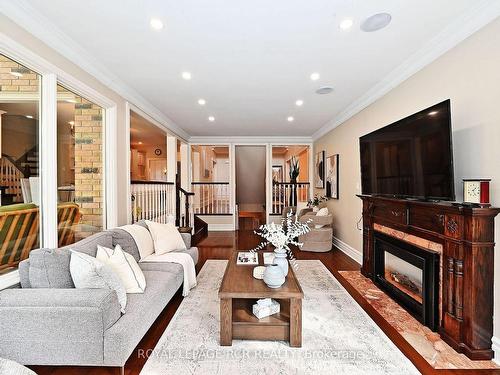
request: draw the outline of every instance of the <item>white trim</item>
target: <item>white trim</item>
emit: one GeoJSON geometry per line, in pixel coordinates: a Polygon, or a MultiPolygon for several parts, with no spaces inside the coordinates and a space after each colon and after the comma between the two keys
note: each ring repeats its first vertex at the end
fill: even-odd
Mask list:
{"type": "Polygon", "coordinates": [[[493,336],[492,339],[492,349],[494,352],[494,356],[493,360],[496,364],[500,365],[500,338],[493,336]]]}
{"type": "Polygon", "coordinates": [[[58,201],[57,170],[57,76],[54,74],[44,74],[41,79],[41,120],[39,153],[40,157],[40,185],[41,193],[40,197],[41,203],[40,218],[41,240],[41,246],[51,248],[58,248],[58,232],[57,205],[58,201]]]}
{"type": "Polygon", "coordinates": [[[333,237],[333,245],[340,249],[343,252],[358,263],[362,265],[362,253],[356,249],[352,247],[338,238],[334,236],[333,237]]]}
{"type": "Polygon", "coordinates": [[[104,168],[104,206],[105,224],[104,226],[106,229],[118,227],[118,214],[117,210],[118,204],[118,192],[117,139],[118,135],[117,130],[117,107],[114,106],[103,110],[105,111],[103,142],[104,162],[103,164],[104,168]]]}
{"type": "Polygon", "coordinates": [[[374,86],[344,109],[340,114],[317,130],[311,137],[316,140],[343,123],[392,90],[397,86],[432,62],[489,23],[500,16],[500,1],[496,0],[484,0],[482,1],[477,1],[477,7],[458,18],[432,39],[422,48],[412,55],[382,79],[374,86]]]}
{"type": "Polygon", "coordinates": [[[114,91],[125,99],[133,103],[175,133],[186,139],[190,137],[188,134],[136,91],[125,83],[111,71],[103,65],[87,51],[53,24],[49,19],[38,12],[26,0],[16,0],[15,2],[11,1],[4,1],[0,3],[0,12],[4,14],[30,33],[86,72],[93,76],[103,84],[114,91]]]}
{"type": "MultiPolygon", "coordinates": [[[[235,229],[235,228],[234,224],[233,224],[227,223],[229,224],[208,224],[208,231],[234,231],[235,229]]],[[[196,216],[200,216],[202,215],[198,215],[196,216]]]]}
{"type": "Polygon", "coordinates": [[[17,269],[0,276],[0,290],[8,288],[20,283],[20,279],[19,272],[17,269]]]}
{"type": "Polygon", "coordinates": [[[288,136],[193,136],[189,138],[189,144],[232,144],[230,143],[245,145],[252,144],[256,145],[269,144],[287,144],[291,145],[296,144],[309,144],[313,142],[313,139],[309,136],[298,137],[288,136]]]}
{"type": "Polygon", "coordinates": [[[126,133],[125,145],[127,158],[126,169],[126,175],[127,181],[126,188],[127,206],[126,210],[127,214],[126,223],[128,224],[132,224],[132,216],[131,193],[131,152],[130,141],[131,115],[132,106],[129,102],[125,102],[125,135],[126,133]]]}

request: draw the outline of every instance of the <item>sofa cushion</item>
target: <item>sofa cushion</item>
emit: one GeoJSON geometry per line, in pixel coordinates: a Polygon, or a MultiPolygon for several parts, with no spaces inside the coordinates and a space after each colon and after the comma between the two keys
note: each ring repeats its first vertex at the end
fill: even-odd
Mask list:
{"type": "Polygon", "coordinates": [[[124,251],[133,256],[136,261],[140,261],[140,254],[138,248],[134,239],[131,234],[124,230],[119,228],[115,228],[108,231],[112,236],[112,247],[116,247],[116,245],[120,245],[124,251]]]}
{"type": "Polygon", "coordinates": [[[97,252],[97,246],[100,245],[105,247],[112,248],[113,244],[112,233],[106,231],[104,232],[100,232],[92,235],[75,243],[61,248],[61,249],[72,250],[86,254],[95,257],[97,252]]]}
{"type": "Polygon", "coordinates": [[[180,287],[183,281],[183,276],[182,272],[174,273],[169,272],[145,271],[144,273],[147,285],[144,294],[133,294],[129,295],[127,313],[120,318],[116,323],[105,332],[104,341],[104,362],[110,366],[122,366],[133,351],[139,342],[180,287]]]}
{"type": "Polygon", "coordinates": [[[18,268],[20,280],[21,288],[31,288],[31,285],[29,279],[29,268],[30,266],[29,259],[25,259],[19,263],[18,268]]]}
{"type": "MultiPolygon", "coordinates": [[[[183,269],[181,265],[176,263],[166,262],[151,262],[143,261],[139,263],[140,268],[144,271],[163,271],[183,274],[183,269]]],[[[185,250],[173,251],[178,252],[185,253],[189,254],[193,259],[194,264],[196,265],[198,261],[198,247],[192,247],[185,250]]]]}
{"type": "Polygon", "coordinates": [[[32,288],[75,288],[70,273],[70,252],[66,249],[38,249],[30,252],[29,259],[29,283],[32,288]]]}
{"type": "Polygon", "coordinates": [[[125,308],[127,304],[127,298],[126,291],[118,275],[107,265],[99,261],[95,258],[81,252],[71,251],[70,271],[74,284],[76,288],[91,289],[110,289],[116,291],[121,308],[121,312],[125,314],[125,308]]]}

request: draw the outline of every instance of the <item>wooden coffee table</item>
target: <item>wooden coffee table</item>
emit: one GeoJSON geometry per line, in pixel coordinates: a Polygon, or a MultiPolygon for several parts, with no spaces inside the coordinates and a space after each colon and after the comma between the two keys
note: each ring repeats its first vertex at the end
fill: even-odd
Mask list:
{"type": "MultiPolygon", "coordinates": [[[[303,292],[291,266],[285,282],[280,288],[274,289],[267,287],[263,281],[253,278],[253,265],[236,265],[237,252],[230,258],[218,293],[220,300],[220,346],[232,346],[232,339],[267,340],[276,340],[289,341],[291,347],[301,347],[302,337],[302,306],[303,292]],[[261,319],[254,316],[252,312],[252,305],[260,298],[272,298],[280,302],[280,313],[261,319]]],[[[259,265],[263,265],[263,254],[259,252],[259,265]]]]}

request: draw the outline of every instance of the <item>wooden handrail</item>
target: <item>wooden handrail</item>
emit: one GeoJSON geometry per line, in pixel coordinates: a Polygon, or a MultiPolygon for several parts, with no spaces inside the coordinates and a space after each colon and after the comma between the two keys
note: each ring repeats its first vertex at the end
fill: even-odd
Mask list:
{"type": "Polygon", "coordinates": [[[310,185],[310,182],[294,182],[296,183],[288,182],[274,182],[273,180],[273,184],[276,185],[310,185]]]}
{"type": "Polygon", "coordinates": [[[131,184],[153,184],[170,185],[174,185],[174,182],[161,181],[151,180],[133,180],[132,179],[131,184]]]}
{"type": "Polygon", "coordinates": [[[191,182],[192,185],[229,185],[229,182],[191,182]]]}

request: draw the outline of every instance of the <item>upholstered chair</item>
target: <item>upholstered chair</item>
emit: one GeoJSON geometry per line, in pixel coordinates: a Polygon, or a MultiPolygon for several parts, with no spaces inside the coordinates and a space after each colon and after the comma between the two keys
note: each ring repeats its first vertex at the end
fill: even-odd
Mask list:
{"type": "Polygon", "coordinates": [[[311,229],[309,233],[299,236],[299,242],[303,243],[301,250],[303,251],[318,252],[329,252],[332,248],[333,227],[332,229],[333,214],[329,213],[325,216],[318,216],[310,211],[302,214],[299,218],[299,222],[307,223],[311,229]],[[316,226],[322,226],[319,228],[316,226]]]}

